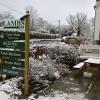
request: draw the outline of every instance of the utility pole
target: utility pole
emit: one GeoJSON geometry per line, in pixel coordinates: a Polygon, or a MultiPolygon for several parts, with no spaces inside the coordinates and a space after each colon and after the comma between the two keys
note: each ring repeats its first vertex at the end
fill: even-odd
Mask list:
{"type": "Polygon", "coordinates": [[[61,23],[59,19],[58,21],[59,33],[61,39],[61,23]]]}
{"type": "Polygon", "coordinates": [[[100,30],[99,32],[99,36],[98,45],[100,45],[100,30]]]}
{"type": "Polygon", "coordinates": [[[29,46],[30,32],[30,18],[29,11],[26,12],[25,21],[25,63],[24,76],[24,96],[28,96],[29,94],[29,46]]]}
{"type": "Polygon", "coordinates": [[[77,36],[80,36],[80,27],[78,26],[77,36]]]}

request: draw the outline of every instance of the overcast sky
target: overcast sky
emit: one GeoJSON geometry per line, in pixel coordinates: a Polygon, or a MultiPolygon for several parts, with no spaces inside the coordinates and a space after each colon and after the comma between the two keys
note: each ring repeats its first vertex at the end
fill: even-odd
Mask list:
{"type": "Polygon", "coordinates": [[[70,14],[76,14],[78,12],[82,12],[86,14],[87,14],[88,17],[91,18],[89,17],[94,17],[95,13],[94,15],[94,10],[95,0],[0,0],[0,12],[3,11],[1,12],[6,11],[11,11],[9,12],[13,13],[14,16],[18,16],[19,17],[23,15],[24,13],[25,15],[25,7],[29,5],[30,5],[36,9],[37,9],[39,16],[44,18],[46,20],[52,23],[57,24],[58,24],[58,20],[61,20],[61,24],[65,24],[66,22],[66,16],[68,16],[70,14]]]}

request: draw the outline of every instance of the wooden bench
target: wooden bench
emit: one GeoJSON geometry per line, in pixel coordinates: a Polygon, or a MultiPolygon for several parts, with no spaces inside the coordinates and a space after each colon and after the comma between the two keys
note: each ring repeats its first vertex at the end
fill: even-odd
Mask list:
{"type": "Polygon", "coordinates": [[[90,65],[91,69],[93,65],[95,67],[97,67],[100,71],[100,58],[90,58],[86,60],[85,61],[78,64],[72,67],[74,68],[78,68],[79,70],[77,74],[74,76],[77,77],[78,76],[88,67],[87,64],[90,65]]]}

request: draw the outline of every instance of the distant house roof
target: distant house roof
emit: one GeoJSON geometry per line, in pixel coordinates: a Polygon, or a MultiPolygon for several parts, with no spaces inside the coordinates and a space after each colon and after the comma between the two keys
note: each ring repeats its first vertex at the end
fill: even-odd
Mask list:
{"type": "Polygon", "coordinates": [[[95,64],[100,64],[100,58],[90,58],[87,60],[83,62],[95,64]]]}
{"type": "Polygon", "coordinates": [[[100,0],[96,0],[96,1],[100,1],[100,0]]]}

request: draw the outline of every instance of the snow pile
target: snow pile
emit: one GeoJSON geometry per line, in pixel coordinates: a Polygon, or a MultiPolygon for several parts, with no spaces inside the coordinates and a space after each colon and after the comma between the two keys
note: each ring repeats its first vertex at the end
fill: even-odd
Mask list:
{"type": "Polygon", "coordinates": [[[14,100],[10,98],[10,96],[5,93],[6,92],[0,91],[0,99],[3,100],[14,100]]]}
{"type": "MultiPolygon", "coordinates": [[[[18,82],[22,80],[21,78],[16,79],[18,78],[13,78],[10,80],[6,80],[5,83],[1,83],[0,86],[0,95],[2,95],[2,93],[6,95],[3,97],[6,97],[4,98],[9,97],[15,95],[22,95],[21,90],[17,88],[18,84],[18,82]],[[6,93],[7,93],[8,94],[6,94],[6,93]]],[[[4,100],[8,100],[8,99],[1,99],[4,100]]],[[[12,100],[10,98],[9,100],[12,100]]]]}

